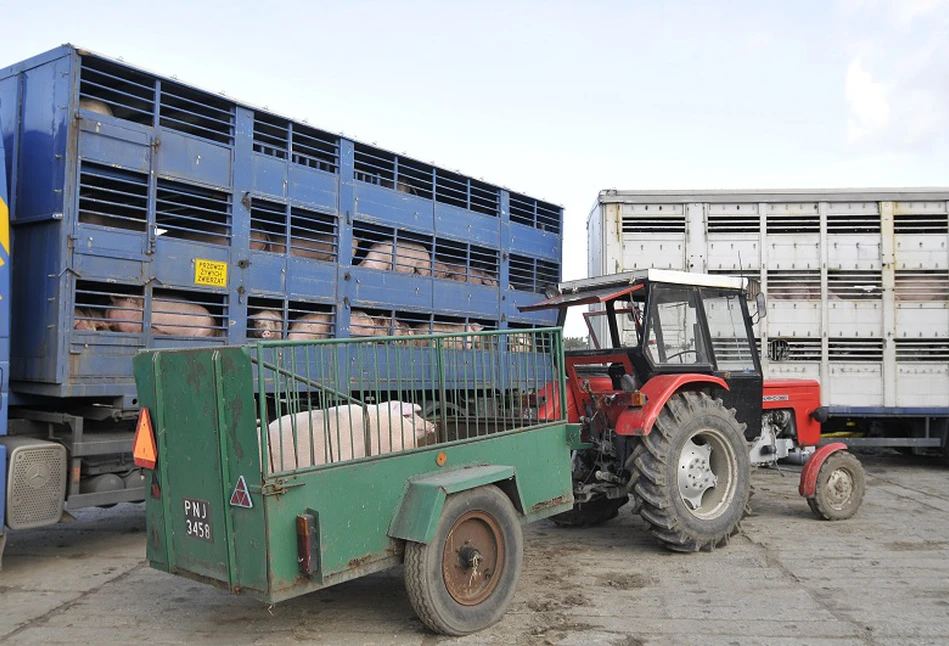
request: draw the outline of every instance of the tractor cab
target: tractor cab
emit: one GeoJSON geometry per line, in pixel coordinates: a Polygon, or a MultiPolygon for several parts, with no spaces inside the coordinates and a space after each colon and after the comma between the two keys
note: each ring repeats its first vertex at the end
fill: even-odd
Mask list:
{"type": "MultiPolygon", "coordinates": [[[[581,414],[575,403],[595,394],[638,393],[657,377],[704,375],[713,377],[727,385],[721,396],[726,407],[736,409],[736,417],[747,426],[745,433],[749,440],[760,433],[762,390],[762,373],[748,309],[749,280],[742,278],[653,269],[561,283],[558,295],[522,310],[559,309],[559,326],[564,324],[568,308],[576,306],[595,306],[583,315],[589,331],[593,349],[566,351],[566,364],[570,389],[568,405],[578,418],[581,414]]],[[[763,295],[756,294],[756,316],[764,313],[763,295]]],[[[681,379],[664,379],[664,383],[682,383],[681,379]]]]}

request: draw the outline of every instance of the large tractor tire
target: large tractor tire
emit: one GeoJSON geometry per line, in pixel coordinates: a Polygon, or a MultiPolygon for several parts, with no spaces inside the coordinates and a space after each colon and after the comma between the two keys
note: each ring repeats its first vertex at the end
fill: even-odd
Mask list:
{"type": "Polygon", "coordinates": [[[618,515],[619,509],[625,505],[629,500],[628,496],[613,499],[604,497],[595,498],[585,503],[577,503],[571,510],[549,517],[556,525],[567,527],[584,527],[598,525],[613,519],[618,515]]]}
{"type": "Polygon", "coordinates": [[[432,540],[427,544],[408,541],[405,548],[404,577],[410,602],[422,622],[433,631],[447,635],[466,635],[482,629],[498,621],[512,600],[519,577],[523,559],[523,539],[519,515],[511,502],[496,486],[489,485],[451,495],[446,500],[432,540]]]}
{"type": "Polygon", "coordinates": [[[861,504],[865,494],[866,486],[865,472],[859,460],[849,452],[837,451],[828,456],[818,472],[815,495],[806,500],[814,515],[823,520],[844,520],[853,516],[861,504]]]}
{"type": "Polygon", "coordinates": [[[720,400],[701,392],[680,392],[671,397],[661,412],[650,434],[645,437],[633,457],[633,491],[642,504],[640,513],[650,526],[652,534],[669,549],[682,552],[709,551],[724,544],[737,532],[750,496],[750,465],[743,425],[736,420],[734,410],[726,409],[720,400]]]}

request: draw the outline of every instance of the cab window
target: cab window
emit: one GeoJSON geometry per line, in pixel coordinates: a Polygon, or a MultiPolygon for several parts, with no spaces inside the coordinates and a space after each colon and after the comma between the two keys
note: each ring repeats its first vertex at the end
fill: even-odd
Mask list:
{"type": "Polygon", "coordinates": [[[710,358],[706,350],[696,305],[696,294],[694,288],[682,286],[657,286],[652,287],[651,292],[644,353],[656,365],[678,366],[699,364],[710,365],[710,358]]]}

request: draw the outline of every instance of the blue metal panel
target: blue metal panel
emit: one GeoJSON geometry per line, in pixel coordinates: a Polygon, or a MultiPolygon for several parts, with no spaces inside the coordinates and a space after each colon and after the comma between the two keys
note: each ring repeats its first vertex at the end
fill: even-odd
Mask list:
{"type": "Polygon", "coordinates": [[[541,231],[516,223],[510,223],[510,249],[515,253],[522,253],[535,257],[560,262],[561,255],[562,239],[560,235],[541,231]]]}
{"type": "Polygon", "coordinates": [[[151,170],[151,137],[144,127],[119,121],[105,115],[96,115],[95,119],[85,116],[80,119],[79,128],[79,154],[81,158],[121,167],[146,173],[151,170]]]}
{"type": "Polygon", "coordinates": [[[448,205],[436,204],[434,228],[437,236],[467,241],[496,249],[500,248],[500,218],[476,213],[448,205]]]}
{"type": "Polygon", "coordinates": [[[282,199],[286,199],[288,190],[288,162],[268,155],[254,154],[252,159],[253,169],[253,189],[254,193],[282,199]]]}
{"type": "Polygon", "coordinates": [[[462,316],[468,313],[476,317],[494,320],[498,319],[498,288],[449,280],[440,279],[434,281],[433,308],[436,314],[443,314],[453,316],[462,316]]]}
{"type": "Polygon", "coordinates": [[[250,263],[246,273],[246,281],[253,293],[265,292],[278,295],[287,292],[287,255],[258,251],[251,251],[250,256],[250,263]]]}
{"type": "Polygon", "coordinates": [[[305,258],[290,256],[287,260],[287,271],[286,275],[287,291],[291,295],[335,301],[337,277],[337,265],[334,263],[312,260],[305,258]]]}
{"type": "Polygon", "coordinates": [[[347,281],[349,298],[354,307],[359,306],[367,308],[386,309],[393,308],[397,309],[408,308],[416,310],[430,310],[433,306],[432,279],[390,271],[383,271],[358,267],[351,267],[351,280],[347,281]]]}
{"type": "Polygon", "coordinates": [[[231,152],[230,148],[166,129],[162,129],[157,133],[158,147],[155,156],[155,170],[159,175],[213,186],[227,188],[231,186],[231,152]]]}
{"type": "Polygon", "coordinates": [[[321,207],[331,213],[336,213],[338,200],[337,195],[338,177],[334,174],[312,169],[295,164],[290,164],[289,173],[289,198],[293,203],[314,207],[321,207]]]}
{"type": "Polygon", "coordinates": [[[356,181],[355,189],[356,199],[356,217],[365,221],[375,222],[395,227],[405,227],[430,234],[434,229],[433,203],[425,199],[389,189],[371,185],[356,181]]]}

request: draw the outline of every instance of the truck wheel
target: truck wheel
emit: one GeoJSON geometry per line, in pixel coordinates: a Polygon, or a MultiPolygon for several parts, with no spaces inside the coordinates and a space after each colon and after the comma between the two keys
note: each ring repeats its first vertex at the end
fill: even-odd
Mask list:
{"type": "Polygon", "coordinates": [[[670,550],[688,552],[713,549],[724,544],[737,531],[750,496],[750,465],[743,425],[737,421],[733,410],[725,409],[721,401],[700,392],[680,392],[671,397],[661,412],[650,434],[643,439],[642,448],[635,456],[634,492],[642,502],[640,514],[648,522],[655,537],[670,550]]]}
{"type": "Polygon", "coordinates": [[[425,625],[433,631],[448,635],[464,635],[478,631],[496,622],[502,617],[514,594],[523,561],[523,539],[519,516],[510,501],[496,486],[485,486],[449,496],[446,500],[432,542],[425,544],[410,541],[405,546],[404,577],[409,599],[416,613],[425,625]]]}
{"type": "Polygon", "coordinates": [[[828,456],[818,472],[815,496],[807,499],[808,504],[815,515],[822,520],[844,520],[853,516],[862,502],[866,488],[865,475],[862,465],[858,459],[847,451],[837,451],[828,456]]]}
{"type": "Polygon", "coordinates": [[[571,510],[549,517],[556,525],[567,527],[581,527],[598,525],[613,519],[618,515],[619,509],[629,501],[628,495],[613,499],[602,496],[583,503],[577,503],[571,510]]]}

